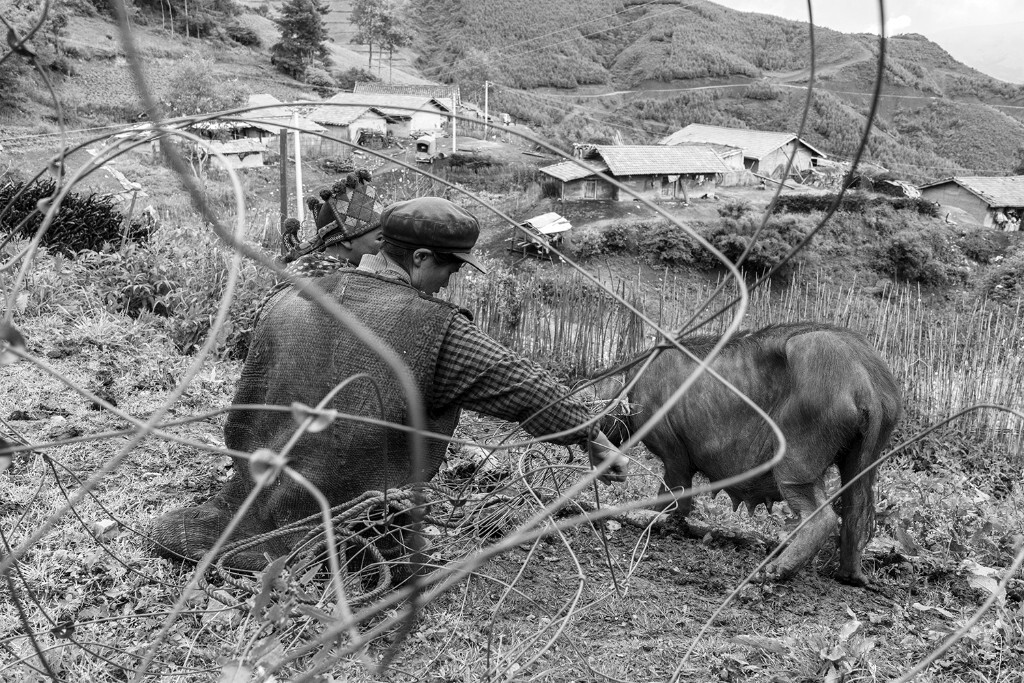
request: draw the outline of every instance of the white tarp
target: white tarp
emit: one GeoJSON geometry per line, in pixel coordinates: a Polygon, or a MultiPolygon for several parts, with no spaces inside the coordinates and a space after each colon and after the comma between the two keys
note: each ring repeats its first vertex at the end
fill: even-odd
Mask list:
{"type": "Polygon", "coordinates": [[[549,212],[529,219],[522,224],[528,226],[540,234],[547,235],[568,231],[572,228],[571,223],[565,218],[554,212],[549,212]]]}

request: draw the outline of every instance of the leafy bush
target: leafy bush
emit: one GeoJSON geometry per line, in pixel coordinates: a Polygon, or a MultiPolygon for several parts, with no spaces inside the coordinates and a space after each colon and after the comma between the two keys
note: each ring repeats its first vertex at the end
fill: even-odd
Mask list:
{"type": "MultiPolygon", "coordinates": [[[[181,227],[164,232],[149,244],[129,244],[114,252],[84,254],[80,261],[85,270],[79,282],[94,291],[101,305],[109,311],[135,318],[154,316],[179,351],[185,354],[194,353],[202,344],[213,323],[227,280],[232,252],[210,231],[197,231],[181,227]]],[[[226,322],[220,333],[216,350],[223,357],[242,359],[247,351],[257,306],[273,283],[272,273],[249,262],[244,262],[226,322]]]]}
{"type": "Polygon", "coordinates": [[[464,168],[476,172],[499,164],[496,160],[488,156],[482,156],[473,154],[453,153],[444,159],[440,165],[452,168],[464,168]]]}
{"type": "Polygon", "coordinates": [[[718,213],[720,217],[738,220],[749,214],[753,211],[753,207],[747,202],[743,200],[729,200],[718,207],[718,213]]]}
{"type": "Polygon", "coordinates": [[[376,82],[381,80],[377,76],[366,70],[358,67],[353,67],[343,71],[339,69],[332,70],[331,74],[340,90],[345,91],[352,91],[356,83],[365,82],[376,82]]]}
{"type": "Polygon", "coordinates": [[[740,266],[741,270],[752,273],[762,273],[778,266],[777,275],[787,275],[808,257],[806,251],[802,251],[783,263],[787,254],[807,236],[809,229],[805,222],[792,216],[770,218],[762,231],[753,240],[762,220],[755,216],[746,216],[739,220],[723,219],[722,225],[711,233],[709,240],[724,256],[734,263],[738,263],[740,257],[749,247],[749,252],[740,266]]]}
{"type": "Polygon", "coordinates": [[[338,85],[328,72],[324,69],[315,65],[310,65],[305,70],[304,81],[313,87],[317,94],[323,97],[327,97],[337,91],[338,85]]]}
{"type": "Polygon", "coordinates": [[[944,286],[951,282],[951,273],[947,265],[940,260],[941,245],[937,245],[932,232],[904,230],[892,237],[885,249],[885,255],[892,273],[899,279],[931,286],[944,286]]]}
{"type": "MultiPolygon", "coordinates": [[[[41,243],[52,252],[72,256],[84,250],[101,251],[109,245],[119,246],[126,242],[142,242],[149,238],[150,229],[137,219],[128,223],[111,199],[94,195],[85,196],[72,192],[65,196],[41,243]]],[[[48,177],[32,183],[10,183],[0,188],[0,207],[7,207],[0,216],[0,231],[11,233],[17,238],[31,238],[41,225],[51,198],[56,192],[56,182],[48,177]]]]}
{"type": "Polygon", "coordinates": [[[586,261],[602,255],[602,235],[600,231],[592,229],[583,229],[579,230],[575,230],[572,238],[572,243],[573,253],[578,261],[586,261]]]}
{"type": "Polygon", "coordinates": [[[602,238],[602,245],[604,253],[611,254],[635,251],[638,243],[638,226],[630,224],[618,224],[604,231],[602,238]]]}
{"type": "Polygon", "coordinates": [[[748,99],[766,101],[781,99],[783,93],[781,89],[768,83],[756,83],[746,88],[742,95],[748,99]]]}
{"type": "Polygon", "coordinates": [[[1002,246],[985,235],[977,232],[970,232],[961,237],[957,242],[958,246],[963,254],[968,258],[980,264],[988,264],[992,263],[994,258],[1002,254],[1004,250],[1002,246]]]}
{"type": "Polygon", "coordinates": [[[1019,254],[1006,261],[987,276],[982,286],[984,293],[990,298],[1000,302],[1017,306],[1024,296],[1024,254],[1019,254]]]}
{"type": "Polygon", "coordinates": [[[236,23],[229,23],[225,28],[226,35],[234,41],[244,46],[251,47],[258,47],[262,44],[258,33],[252,28],[236,23]]]}
{"type": "Polygon", "coordinates": [[[668,221],[661,221],[656,223],[638,226],[638,250],[653,265],[684,266],[706,269],[717,265],[717,260],[680,226],[668,221]]]}
{"type": "Polygon", "coordinates": [[[580,260],[586,260],[600,256],[636,253],[638,244],[638,233],[637,226],[633,224],[618,224],[604,230],[588,229],[575,231],[572,240],[574,255],[580,260]]]}
{"type": "MultiPolygon", "coordinates": [[[[837,210],[841,212],[862,212],[872,206],[888,205],[898,211],[912,211],[925,216],[936,217],[939,209],[935,203],[922,198],[892,197],[881,195],[870,195],[860,192],[846,192],[843,197],[840,205],[837,210]]],[[[813,211],[826,211],[837,198],[835,193],[821,195],[801,194],[784,195],[778,198],[775,211],[782,213],[809,213],[813,211]]]]}

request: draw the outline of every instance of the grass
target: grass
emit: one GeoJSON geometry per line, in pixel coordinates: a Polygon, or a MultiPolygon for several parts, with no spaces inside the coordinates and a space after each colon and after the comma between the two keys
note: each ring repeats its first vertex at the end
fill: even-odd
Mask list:
{"type": "MultiPolygon", "coordinates": [[[[156,653],[153,672],[201,682],[231,669],[290,678],[321,660],[298,649],[325,628],[318,615],[333,605],[331,590],[298,566],[269,579],[209,575],[184,600],[184,611],[163,641],[157,636],[190,577],[189,568],[154,557],[139,532],[160,511],[205,500],[227,475],[222,458],[164,438],[148,439],[20,561],[0,614],[0,642],[8,654],[0,675],[31,681],[42,665],[27,636],[33,635],[52,669],[70,680],[120,680],[149,651],[156,653]],[[26,618],[21,617],[9,596],[19,596],[26,618]],[[313,595],[313,610],[297,596],[313,595]]],[[[744,588],[682,668],[682,681],[716,677],[794,681],[827,676],[887,680],[922,658],[974,610],[1017,551],[1013,535],[1022,527],[1019,424],[984,412],[919,441],[882,468],[878,487],[879,531],[867,553],[876,593],[845,589],[830,579],[838,560],[830,550],[788,584],[744,588]]],[[[562,681],[609,676],[623,680],[668,680],[705,620],[787,526],[784,508],[742,517],[732,514],[724,497],[697,499],[695,519],[717,532],[702,541],[640,530],[623,520],[580,524],[542,540],[510,547],[430,603],[401,650],[391,676],[434,680],[529,679],[562,681]]],[[[127,413],[144,417],[162,404],[189,362],[159,319],[111,314],[77,266],[41,255],[34,276],[52,292],[17,319],[32,354],[55,367],[55,377],[24,361],[5,369],[8,390],[0,396],[4,430],[38,446],[35,453],[17,456],[12,470],[0,479],[0,528],[15,547],[124,443],[120,436],[76,443],[73,438],[127,427],[125,421],[70,390],[73,385],[110,396],[127,413]]],[[[897,288],[878,298],[858,283],[836,287],[819,273],[801,271],[789,284],[753,296],[748,325],[800,318],[835,322],[860,329],[879,347],[905,385],[910,413],[898,440],[976,400],[1020,407],[1019,310],[987,305],[937,312],[915,288],[897,288]]],[[[652,336],[603,291],[564,270],[520,267],[516,272],[496,268],[489,278],[462,279],[452,297],[475,309],[478,323],[503,341],[560,369],[591,369],[651,344],[652,336]]],[[[581,463],[567,463],[564,450],[540,444],[497,453],[484,463],[480,449],[465,448],[452,455],[434,493],[434,520],[457,513],[454,490],[472,501],[460,527],[432,526],[435,562],[449,567],[487,549],[578,478],[581,463]]],[[[951,681],[976,670],[992,681],[1013,681],[1012,660],[1023,652],[1020,578],[999,604],[924,680],[951,681]]],[[[657,283],[596,271],[605,285],[672,330],[687,321],[715,286],[665,272],[657,283]]],[[[240,363],[208,360],[172,412],[188,421],[168,431],[200,443],[219,445],[222,416],[200,417],[229,403],[240,363]]],[[[375,680],[366,663],[379,661],[394,634],[395,609],[381,605],[361,627],[381,626],[385,633],[332,666],[334,679],[375,680]]],[[[603,505],[643,499],[656,491],[659,465],[638,448],[627,485],[598,488],[603,505]]],[[[513,426],[468,415],[458,435],[491,447],[514,432],[513,426]]],[[[195,243],[200,234],[186,224],[163,237],[195,243]]],[[[202,262],[191,251],[182,253],[186,269],[202,262]]],[[[592,491],[576,501],[593,508],[592,491]]],[[[353,596],[361,584],[348,576],[353,596]]]]}
{"type": "MultiPolygon", "coordinates": [[[[712,614],[792,524],[783,507],[736,516],[722,496],[696,499],[694,520],[714,532],[694,539],[667,528],[646,528],[639,515],[603,520],[575,517],[580,511],[647,500],[657,491],[660,467],[642,448],[634,449],[627,483],[587,487],[559,510],[551,503],[587,473],[581,454],[526,440],[514,425],[466,414],[457,435],[477,445],[454,448],[428,494],[432,504],[425,529],[437,577],[463,568],[465,575],[425,603],[386,674],[374,671],[396,641],[405,605],[372,593],[374,569],[341,572],[350,607],[364,610],[354,632],[339,629],[314,648],[307,646],[343,622],[332,614],[340,603],[321,556],[303,557],[253,576],[195,569],[154,556],[144,530],[160,512],[206,500],[230,474],[220,447],[224,416],[241,369],[221,339],[217,353],[199,362],[193,353],[222,291],[229,253],[218,244],[166,171],[141,156],[119,162],[148,186],[162,226],[149,246],[75,259],[36,253],[24,292],[11,292],[15,267],[0,272],[0,292],[11,295],[13,324],[26,336],[29,359],[1,367],[0,426],[5,438],[29,445],[0,476],[1,562],[25,545],[0,588],[0,680],[129,680],[144,657],[154,658],[146,677],[182,681],[317,680],[377,680],[668,680],[833,681],[894,680],[938,647],[992,596],[995,606],[919,680],[1017,682],[1024,651],[1024,583],[1018,571],[1002,592],[995,587],[1021,551],[1020,424],[993,411],[971,415],[916,440],[882,465],[877,490],[879,529],[866,554],[873,590],[851,589],[834,582],[838,554],[829,546],[788,584],[745,586],[715,618],[712,614]],[[126,457],[66,514],[57,513],[88,478],[121,454],[126,457]],[[124,452],[141,419],[166,408],[164,429],[124,452]],[[177,400],[170,397],[194,363],[198,372],[177,400]],[[158,314],[156,302],[179,307],[172,316],[158,314]],[[127,294],[142,302],[134,312],[122,305],[127,294]],[[511,437],[525,442],[513,448],[498,448],[511,437]]],[[[948,307],[916,288],[837,284],[808,269],[753,296],[748,325],[810,317],[863,330],[894,367],[905,388],[910,413],[895,439],[902,441],[977,400],[1020,409],[1020,308],[1011,300],[995,306],[963,295],[948,307]]],[[[714,285],[667,268],[653,281],[646,266],[593,267],[605,290],[555,267],[519,265],[516,270],[494,267],[490,279],[464,278],[453,293],[493,335],[564,374],[588,371],[651,344],[653,333],[609,297],[613,291],[674,331],[701,309],[714,285]]],[[[271,169],[247,173],[247,239],[272,253],[275,217],[271,169]]],[[[273,277],[247,263],[226,339],[273,277]]],[[[223,181],[210,176],[205,187],[215,208],[231,211],[223,181]]],[[[835,244],[835,259],[847,260],[857,246],[835,244]]],[[[343,543],[357,540],[350,526],[337,529],[343,543]]],[[[509,194],[499,202],[518,211],[521,198],[509,194]]]]}

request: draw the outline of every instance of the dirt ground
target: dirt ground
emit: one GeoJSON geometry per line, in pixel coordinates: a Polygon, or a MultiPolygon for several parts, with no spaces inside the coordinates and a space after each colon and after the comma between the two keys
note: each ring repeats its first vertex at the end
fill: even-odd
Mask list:
{"type": "MultiPolygon", "coordinates": [[[[693,521],[696,537],[667,527],[646,531],[626,518],[578,525],[500,554],[426,606],[388,673],[372,673],[365,663],[378,661],[396,636],[393,627],[359,656],[340,662],[323,681],[670,681],[753,681],[774,682],[893,680],[931,652],[990,596],[986,563],[1002,567],[1013,548],[1002,547],[997,559],[983,560],[976,550],[1008,533],[972,526],[936,545],[904,535],[886,520],[907,505],[897,496],[910,485],[925,499],[962,488],[950,460],[916,475],[925,462],[909,455],[883,466],[878,492],[881,527],[865,558],[872,587],[855,588],[836,583],[837,553],[831,546],[787,583],[745,586],[726,604],[726,599],[792,523],[783,504],[751,515],[731,512],[726,496],[697,498],[693,521]],[[943,542],[983,544],[956,551],[943,542]]],[[[153,556],[142,533],[155,513],[207,499],[227,476],[223,460],[163,439],[147,439],[96,491],[31,549],[16,580],[32,628],[27,629],[6,596],[0,614],[0,644],[6,651],[0,681],[43,681],[26,634],[32,631],[67,680],[125,680],[117,667],[135,667],[132,653],[159,652],[153,670],[186,681],[214,680],[233,661],[253,675],[286,657],[315,634],[283,593],[269,595],[268,617],[260,617],[249,593],[213,580],[187,600],[188,609],[162,644],[156,642],[166,614],[181,592],[191,568],[153,556]],[[96,531],[103,520],[116,521],[113,534],[96,531]],[[99,658],[95,643],[114,643],[99,658]]],[[[117,435],[74,443],[76,437],[119,430],[126,424],[26,361],[4,368],[0,415],[24,440],[56,444],[19,457],[0,481],[0,524],[8,543],[16,547],[64,502],[64,494],[119,452],[126,439],[117,435]]],[[[106,316],[73,328],[53,317],[23,325],[32,354],[46,359],[65,380],[104,394],[129,414],[144,416],[159,405],[188,364],[140,326],[106,316]]],[[[540,508],[531,496],[556,495],[578,477],[581,453],[569,461],[566,450],[545,445],[538,450],[517,449],[482,469],[480,449],[455,451],[437,483],[502,498],[498,526],[435,531],[430,553],[441,564],[458,563],[487,548],[540,508]],[[524,458],[547,463],[529,487],[516,473],[524,458]]],[[[919,681],[1019,681],[1024,648],[1024,584],[1017,578],[996,607],[919,681]]],[[[240,366],[235,362],[209,363],[169,415],[177,420],[220,408],[228,402],[240,366]]],[[[575,500],[586,509],[640,499],[656,492],[659,466],[642,447],[634,450],[630,482],[586,491],[575,500]]],[[[220,444],[223,415],[186,423],[172,431],[203,443],[220,444]]],[[[509,432],[506,425],[467,414],[458,435],[485,443],[509,432]]],[[[1019,484],[1002,494],[1001,504],[1020,505],[1019,484]]],[[[563,522],[579,511],[573,504],[546,523],[563,522]]],[[[366,630],[396,614],[386,609],[363,625],[366,630]]]]}

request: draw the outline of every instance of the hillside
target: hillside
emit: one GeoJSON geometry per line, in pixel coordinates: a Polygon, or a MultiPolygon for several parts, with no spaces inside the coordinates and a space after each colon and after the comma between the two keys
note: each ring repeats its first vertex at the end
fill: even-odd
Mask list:
{"type": "MultiPolygon", "coordinates": [[[[733,11],[710,2],[598,3],[587,10],[588,20],[569,18],[582,7],[543,0],[488,3],[486,11],[455,0],[413,0],[420,27],[420,67],[462,84],[463,92],[472,91],[471,83],[491,80],[495,105],[540,127],[567,146],[575,135],[610,141],[617,131],[627,143],[645,143],[689,122],[796,131],[812,66],[807,25],[771,16],[733,11]]],[[[868,157],[918,181],[959,170],[982,174],[1010,172],[1024,157],[1024,87],[995,80],[961,63],[923,36],[908,34],[888,41],[883,96],[868,157]]],[[[834,155],[851,157],[862,132],[877,71],[878,39],[818,28],[815,38],[816,87],[821,90],[810,113],[808,139],[834,155]]]]}
{"type": "MultiPolygon", "coordinates": [[[[471,4],[458,0],[408,0],[405,12],[416,33],[413,45],[384,60],[375,53],[371,73],[382,80],[401,83],[458,82],[465,99],[482,105],[484,81],[488,81],[491,108],[509,113],[564,149],[579,141],[649,143],[690,122],[796,132],[799,125],[811,71],[810,41],[805,24],[769,16],[733,11],[704,0],[673,2],[501,0],[471,4]]],[[[1008,173],[1024,160],[1024,87],[997,81],[965,65],[920,35],[897,36],[888,42],[883,91],[867,158],[917,182],[956,172],[976,174],[1008,173]]],[[[183,65],[200,59],[222,90],[238,96],[266,91],[282,99],[311,98],[331,92],[296,81],[272,67],[269,47],[280,38],[277,2],[242,0],[208,5],[226,8],[223,18],[208,22],[202,39],[172,23],[146,2],[133,18],[133,34],[145,61],[148,82],[160,100],[167,96],[168,83],[183,65]],[[246,46],[231,37],[242,29],[255,37],[246,46]]],[[[63,60],[50,73],[69,129],[133,122],[143,114],[112,19],[84,0],[67,0],[63,60]]],[[[815,42],[815,96],[804,134],[810,142],[837,158],[851,158],[861,138],[877,68],[878,46],[874,37],[818,29],[815,42]]],[[[0,113],[0,145],[56,132],[57,123],[50,95],[39,77],[26,72],[23,97],[3,103],[7,111],[0,113]]],[[[331,74],[369,67],[368,46],[353,44],[352,0],[329,0],[325,17],[331,74]]]]}

